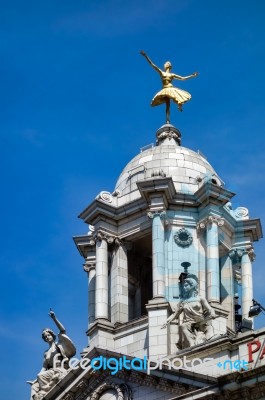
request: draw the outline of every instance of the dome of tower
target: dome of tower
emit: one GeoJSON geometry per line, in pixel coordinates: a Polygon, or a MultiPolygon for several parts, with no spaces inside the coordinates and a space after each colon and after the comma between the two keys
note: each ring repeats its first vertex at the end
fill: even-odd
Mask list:
{"type": "Polygon", "coordinates": [[[121,196],[129,195],[134,193],[133,198],[138,198],[137,191],[140,195],[137,185],[137,182],[145,180],[166,177],[171,177],[173,181],[176,191],[186,194],[194,194],[204,181],[210,180],[211,182],[221,186],[222,182],[213,168],[202,154],[179,145],[180,141],[180,133],[176,128],[168,124],[161,127],[157,132],[157,137],[158,141],[157,145],[142,151],[129,162],[123,170],[118,179],[114,190],[121,196]]]}

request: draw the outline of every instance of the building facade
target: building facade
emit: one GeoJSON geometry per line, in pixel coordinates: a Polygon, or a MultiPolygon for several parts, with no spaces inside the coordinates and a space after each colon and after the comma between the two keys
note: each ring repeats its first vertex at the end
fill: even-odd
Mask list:
{"type": "Polygon", "coordinates": [[[202,154],[181,146],[181,134],[173,125],[165,124],[156,133],[156,145],[143,150],[127,164],[119,177],[113,192],[102,191],[78,216],[89,226],[89,234],[73,237],[77,248],[84,260],[84,268],[88,281],[88,342],[81,355],[80,360],[75,362],[45,396],[47,400],[87,400],[200,399],[265,399],[265,372],[264,356],[265,330],[255,331],[249,312],[253,297],[252,264],[255,258],[253,243],[263,237],[259,219],[250,218],[248,210],[244,207],[233,208],[231,201],[235,194],[228,190],[217,173],[202,154]]]}

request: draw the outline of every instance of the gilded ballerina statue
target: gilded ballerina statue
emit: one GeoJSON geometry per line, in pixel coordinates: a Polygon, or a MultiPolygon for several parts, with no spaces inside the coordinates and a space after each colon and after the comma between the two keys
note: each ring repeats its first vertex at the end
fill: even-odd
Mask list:
{"type": "Polygon", "coordinates": [[[172,66],[168,60],[164,65],[164,71],[155,65],[143,50],[139,53],[144,56],[150,65],[159,73],[162,83],[163,87],[154,97],[151,102],[151,106],[155,106],[160,105],[164,103],[166,104],[166,123],[170,123],[170,100],[174,101],[178,106],[179,111],[183,111],[182,106],[184,103],[191,99],[190,93],[181,89],[174,87],[172,84],[173,79],[182,80],[186,80],[198,76],[198,72],[195,72],[192,74],[184,77],[171,72],[172,66]]]}

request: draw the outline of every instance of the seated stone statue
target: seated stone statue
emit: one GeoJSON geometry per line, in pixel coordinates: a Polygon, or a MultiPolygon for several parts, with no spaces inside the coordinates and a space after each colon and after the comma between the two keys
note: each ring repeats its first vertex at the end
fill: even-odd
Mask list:
{"type": "Polygon", "coordinates": [[[214,332],[211,321],[216,317],[215,313],[205,298],[198,296],[198,285],[197,278],[193,275],[189,275],[184,279],[183,288],[183,295],[175,310],[162,326],[163,329],[172,321],[179,318],[182,313],[183,317],[182,323],[179,323],[179,339],[177,345],[178,349],[184,349],[204,342],[214,337],[214,332]]]}
{"type": "Polygon", "coordinates": [[[69,367],[68,360],[76,354],[76,350],[74,345],[70,338],[66,335],[66,331],[63,325],[57,319],[54,312],[50,311],[49,315],[52,318],[59,330],[58,338],[58,342],[56,342],[56,336],[52,330],[48,328],[44,329],[42,333],[42,337],[49,345],[49,349],[44,354],[43,367],[37,376],[37,380],[27,382],[31,384],[31,400],[41,400],[62,377],[66,374],[69,367]]]}

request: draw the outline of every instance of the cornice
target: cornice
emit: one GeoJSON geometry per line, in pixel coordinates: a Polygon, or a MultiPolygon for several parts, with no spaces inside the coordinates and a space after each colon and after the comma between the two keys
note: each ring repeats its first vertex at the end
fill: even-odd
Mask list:
{"type": "Polygon", "coordinates": [[[195,197],[200,207],[204,207],[209,204],[221,205],[225,205],[234,195],[235,197],[235,193],[232,192],[227,190],[220,186],[209,182],[207,182],[199,188],[194,194],[195,197]]]}

